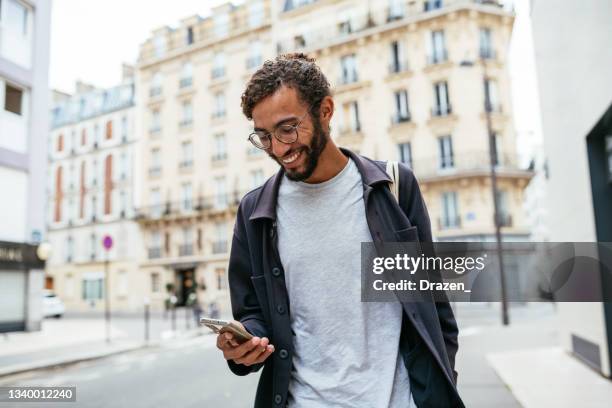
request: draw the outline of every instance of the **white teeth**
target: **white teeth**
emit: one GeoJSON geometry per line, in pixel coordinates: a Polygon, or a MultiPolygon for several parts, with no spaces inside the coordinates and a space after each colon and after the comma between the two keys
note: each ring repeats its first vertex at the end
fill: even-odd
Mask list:
{"type": "Polygon", "coordinates": [[[300,153],[299,151],[295,153],[294,154],[287,158],[282,160],[284,164],[285,163],[288,164],[293,162],[299,157],[300,153]]]}

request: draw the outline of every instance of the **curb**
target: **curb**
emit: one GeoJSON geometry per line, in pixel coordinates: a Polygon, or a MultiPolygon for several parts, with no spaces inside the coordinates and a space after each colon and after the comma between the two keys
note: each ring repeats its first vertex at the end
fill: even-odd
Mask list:
{"type": "Polygon", "coordinates": [[[55,358],[29,363],[15,364],[11,366],[0,368],[0,378],[6,377],[31,371],[55,368],[71,365],[82,362],[91,361],[140,349],[146,348],[151,346],[141,343],[137,343],[114,348],[114,349],[96,353],[84,353],[66,358],[55,358]]]}

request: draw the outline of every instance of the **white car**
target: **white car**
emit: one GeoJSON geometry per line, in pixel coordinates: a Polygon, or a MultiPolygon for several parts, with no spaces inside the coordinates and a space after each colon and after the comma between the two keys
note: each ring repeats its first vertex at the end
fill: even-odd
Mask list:
{"type": "Polygon", "coordinates": [[[50,317],[61,318],[65,311],[65,306],[61,299],[54,294],[48,290],[44,290],[43,307],[43,317],[50,317]]]}

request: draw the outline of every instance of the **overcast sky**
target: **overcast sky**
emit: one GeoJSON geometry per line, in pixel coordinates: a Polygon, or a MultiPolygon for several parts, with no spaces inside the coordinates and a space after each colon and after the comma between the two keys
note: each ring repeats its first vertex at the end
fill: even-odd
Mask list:
{"type": "Polygon", "coordinates": [[[139,47],[150,35],[152,30],[163,25],[177,25],[181,19],[194,14],[207,15],[211,7],[225,2],[217,0],[53,0],[51,38],[50,84],[52,89],[57,89],[67,92],[73,92],[76,79],[103,87],[115,86],[121,78],[121,62],[135,63],[139,47]]]}

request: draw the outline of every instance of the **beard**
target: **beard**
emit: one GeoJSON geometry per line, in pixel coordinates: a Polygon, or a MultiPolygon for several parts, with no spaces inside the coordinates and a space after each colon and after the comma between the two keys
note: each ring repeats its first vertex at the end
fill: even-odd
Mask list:
{"type": "MultiPolygon", "coordinates": [[[[292,155],[294,153],[301,150],[303,155],[305,155],[304,168],[303,172],[296,169],[285,169],[285,173],[288,179],[295,181],[303,181],[309,178],[317,167],[320,156],[326,145],[330,135],[324,131],[319,118],[313,118],[313,131],[311,140],[308,146],[299,147],[288,152],[286,156],[292,155]]],[[[270,157],[283,167],[282,161],[272,154],[268,153],[270,157]]]]}

